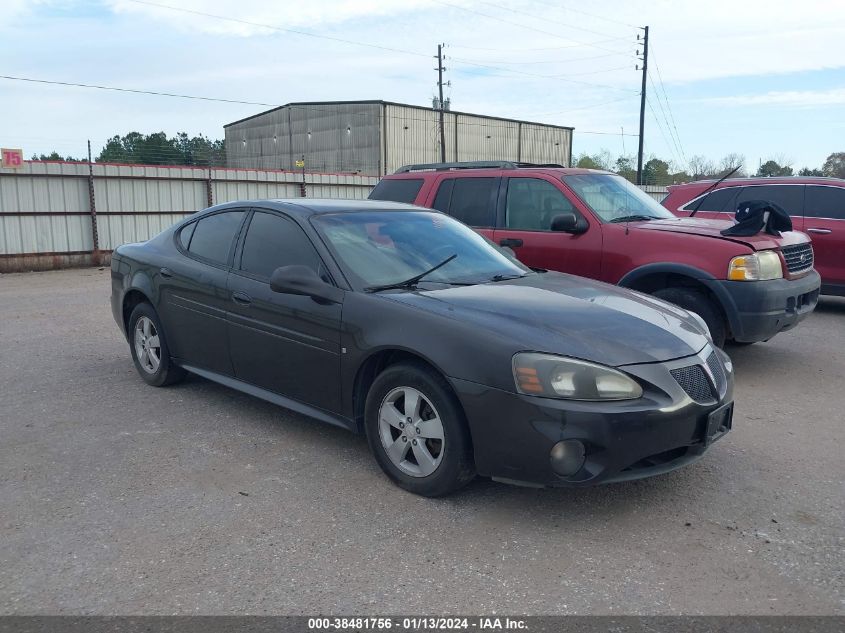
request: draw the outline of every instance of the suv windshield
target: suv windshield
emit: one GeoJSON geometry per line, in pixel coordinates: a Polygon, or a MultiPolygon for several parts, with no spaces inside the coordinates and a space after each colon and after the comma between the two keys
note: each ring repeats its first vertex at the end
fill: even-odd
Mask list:
{"type": "Polygon", "coordinates": [[[593,212],[606,222],[612,222],[672,218],[676,217],[647,194],[621,176],[608,174],[581,174],[562,176],[563,182],[569,186],[593,212]]]}
{"type": "Polygon", "coordinates": [[[509,257],[496,247],[491,245],[480,235],[454,219],[439,213],[429,212],[395,212],[387,211],[328,214],[313,216],[312,223],[324,239],[353,285],[361,289],[400,283],[431,269],[454,255],[452,259],[424,277],[423,283],[430,282],[462,284],[477,283],[522,276],[532,271],[509,257]]]}

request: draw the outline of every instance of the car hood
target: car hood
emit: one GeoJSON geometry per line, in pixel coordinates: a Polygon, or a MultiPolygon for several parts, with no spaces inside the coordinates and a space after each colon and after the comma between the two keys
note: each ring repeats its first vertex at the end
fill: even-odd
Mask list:
{"type": "Polygon", "coordinates": [[[784,232],[778,237],[762,232],[752,236],[723,236],[720,232],[736,223],[730,220],[695,218],[668,218],[659,220],[643,221],[629,224],[631,229],[636,230],[662,231],[698,235],[716,238],[746,245],[756,251],[780,248],[784,246],[810,241],[805,234],[796,231],[784,232]]]}
{"type": "Polygon", "coordinates": [[[649,296],[588,279],[559,273],[549,272],[532,274],[520,279],[462,287],[383,294],[382,297],[492,331],[513,344],[513,351],[536,351],[564,355],[613,366],[664,361],[698,353],[709,341],[703,329],[686,311],[649,296]]]}

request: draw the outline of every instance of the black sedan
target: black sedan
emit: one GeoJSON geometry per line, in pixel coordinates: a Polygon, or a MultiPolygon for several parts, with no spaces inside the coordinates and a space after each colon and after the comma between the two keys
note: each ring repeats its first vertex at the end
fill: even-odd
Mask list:
{"type": "Polygon", "coordinates": [[[711,344],[705,324],[693,315],[654,298],[579,277],[527,268],[457,220],[420,207],[375,201],[279,200],[228,203],[200,212],[146,242],[119,246],[112,258],[112,308],[142,379],[154,386],[173,384],[187,371],[352,431],[365,434],[377,462],[394,483],[412,492],[432,496],[453,492],[477,474],[526,485],[579,486],[655,475],[692,462],[731,427],[733,379],[729,358],[711,344]]]}

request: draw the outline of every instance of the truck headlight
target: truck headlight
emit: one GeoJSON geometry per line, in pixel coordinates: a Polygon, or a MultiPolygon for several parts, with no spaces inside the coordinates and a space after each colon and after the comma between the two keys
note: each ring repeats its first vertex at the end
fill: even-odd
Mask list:
{"type": "Polygon", "coordinates": [[[753,254],[734,257],[730,262],[727,276],[729,280],[748,281],[769,280],[782,278],[783,274],[780,257],[777,252],[770,250],[764,250],[753,254]]]}
{"type": "Polygon", "coordinates": [[[594,401],[601,400],[623,400],[640,398],[643,392],[640,385],[625,373],[605,366],[584,361],[548,354],[529,352],[522,352],[513,356],[513,372],[517,391],[524,394],[544,397],[594,401]]]}

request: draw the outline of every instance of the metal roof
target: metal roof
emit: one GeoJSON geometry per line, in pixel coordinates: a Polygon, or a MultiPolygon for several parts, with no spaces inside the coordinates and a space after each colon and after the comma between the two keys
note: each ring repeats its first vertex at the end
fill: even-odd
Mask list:
{"type": "MultiPolygon", "coordinates": [[[[428,107],[382,100],[350,100],[345,101],[299,102],[291,102],[238,120],[224,125],[224,129],[231,126],[283,109],[291,107],[324,106],[347,105],[387,105],[411,108],[427,111],[439,111],[428,107]]],[[[550,124],[541,122],[524,120],[452,110],[446,110],[445,113],[501,121],[541,126],[572,131],[574,127],[550,124]]]]}

